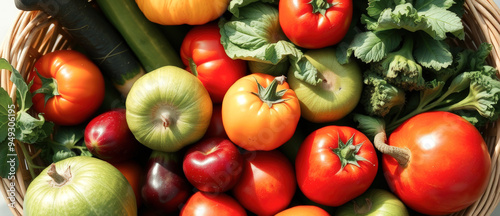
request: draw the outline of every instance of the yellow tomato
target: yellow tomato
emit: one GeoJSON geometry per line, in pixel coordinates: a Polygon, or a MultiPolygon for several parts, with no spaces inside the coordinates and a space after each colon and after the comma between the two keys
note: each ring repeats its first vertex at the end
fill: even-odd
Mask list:
{"type": "Polygon", "coordinates": [[[294,91],[290,89],[288,84],[284,81],[284,77],[279,77],[276,80],[274,76],[258,73],[254,73],[241,78],[234,83],[227,91],[222,103],[222,117],[223,125],[229,138],[237,145],[249,151],[260,150],[272,150],[282,145],[291,138],[297,126],[300,116],[300,104],[294,91]],[[278,81],[281,78],[282,82],[278,81]]]}
{"type": "Polygon", "coordinates": [[[183,24],[194,25],[199,25],[207,23],[216,19],[222,15],[226,10],[229,4],[230,0],[217,0],[213,1],[199,0],[136,0],[136,2],[146,18],[152,22],[164,25],[179,25],[183,24]]]}

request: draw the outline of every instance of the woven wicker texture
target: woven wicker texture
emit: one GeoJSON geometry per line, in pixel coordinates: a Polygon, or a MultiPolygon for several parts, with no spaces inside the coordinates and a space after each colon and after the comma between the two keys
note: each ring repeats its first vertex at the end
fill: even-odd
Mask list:
{"type": "MultiPolygon", "coordinates": [[[[0,57],[7,60],[25,77],[32,68],[35,61],[42,55],[51,51],[71,48],[71,40],[69,35],[53,20],[42,12],[23,12],[19,15],[15,24],[3,43],[0,52],[0,57]]],[[[496,67],[500,72],[500,10],[492,0],[466,0],[465,6],[466,12],[463,18],[467,38],[463,42],[466,47],[474,49],[482,42],[488,42],[494,46],[488,60],[490,65],[496,67]]],[[[499,138],[500,130],[497,126],[498,122],[489,125],[482,131],[488,146],[492,160],[491,178],[487,190],[479,200],[468,208],[452,215],[469,215],[473,216],[484,215],[491,215],[500,200],[500,145],[499,138]]],[[[11,210],[14,215],[23,215],[23,197],[32,178],[31,172],[36,172],[41,170],[27,170],[25,165],[20,164],[15,180],[12,181],[16,188],[15,196],[17,204],[11,210]]],[[[20,161],[25,161],[27,157],[34,158],[29,160],[36,164],[42,162],[36,156],[40,153],[26,144],[15,143],[20,161]],[[23,155],[19,148],[25,148],[30,154],[29,156],[23,155]]],[[[10,72],[2,69],[0,79],[1,87],[7,90],[14,101],[16,89],[10,81],[10,72]]],[[[6,179],[1,179],[2,186],[0,190],[7,201],[9,186],[12,180],[6,179]]]]}

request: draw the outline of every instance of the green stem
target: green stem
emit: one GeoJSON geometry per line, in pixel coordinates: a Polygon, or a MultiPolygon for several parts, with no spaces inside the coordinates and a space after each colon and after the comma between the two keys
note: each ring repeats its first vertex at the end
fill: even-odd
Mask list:
{"type": "Polygon", "coordinates": [[[45,95],[44,100],[44,107],[45,105],[49,99],[55,96],[60,95],[58,91],[58,87],[57,80],[53,78],[49,77],[45,77],[38,73],[38,71],[36,71],[38,76],[41,80],[42,82],[42,86],[33,93],[36,94],[40,94],[40,93],[45,95]]]}
{"type": "Polygon", "coordinates": [[[354,145],[349,145],[351,146],[347,146],[347,147],[342,149],[340,153],[343,158],[351,158],[355,152],[356,148],[354,145]]]}
{"type": "Polygon", "coordinates": [[[197,65],[196,64],[192,58],[189,58],[189,66],[192,73],[193,74],[197,77],[198,77],[197,65]]]}
{"type": "Polygon", "coordinates": [[[324,16],[327,10],[332,7],[340,3],[338,2],[329,3],[325,0],[311,0],[309,3],[313,8],[312,12],[315,13],[320,13],[324,16]]]}
{"type": "Polygon", "coordinates": [[[273,104],[278,103],[284,102],[283,96],[287,90],[288,89],[282,89],[284,90],[277,91],[277,87],[285,82],[286,77],[284,76],[278,76],[265,88],[255,79],[256,82],[258,86],[258,91],[257,93],[253,92],[251,92],[260,98],[262,102],[266,103],[271,108],[273,104]]]}
{"type": "Polygon", "coordinates": [[[21,149],[27,163],[28,167],[28,171],[29,171],[32,178],[33,180],[36,176],[34,169],[42,169],[46,167],[39,166],[34,164],[32,160],[31,156],[30,156],[28,151],[24,145],[25,144],[19,143],[19,145],[21,149]]]}
{"type": "Polygon", "coordinates": [[[407,165],[410,160],[411,153],[409,149],[407,148],[403,148],[399,147],[391,146],[386,143],[387,137],[385,131],[380,131],[382,132],[377,133],[374,138],[374,144],[375,148],[381,152],[381,153],[386,154],[394,158],[398,163],[401,167],[406,167],[407,165]]]}

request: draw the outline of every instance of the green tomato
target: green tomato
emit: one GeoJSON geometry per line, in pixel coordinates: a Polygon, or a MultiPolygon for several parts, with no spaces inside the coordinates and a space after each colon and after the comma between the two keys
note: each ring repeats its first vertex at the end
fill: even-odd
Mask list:
{"type": "Polygon", "coordinates": [[[335,216],[376,216],[380,215],[389,216],[408,216],[409,214],[404,204],[394,195],[387,190],[371,188],[361,195],[347,203],[339,207],[336,212],[335,216]]]}
{"type": "Polygon", "coordinates": [[[126,117],[127,123],[131,131],[139,142],[148,147],[154,150],[168,152],[174,152],[179,150],[183,147],[193,143],[200,139],[205,133],[209,125],[212,113],[212,102],[208,92],[199,79],[187,71],[178,67],[172,66],[164,66],[148,73],[137,80],[132,87],[126,99],[126,117]]]}
{"type": "Polygon", "coordinates": [[[294,72],[291,68],[288,73],[288,82],[290,86],[295,92],[300,102],[301,108],[301,113],[302,117],[309,121],[317,123],[324,123],[338,120],[344,117],[352,111],[357,105],[361,96],[363,83],[361,71],[355,60],[343,65],[338,62],[335,53],[335,49],[330,47],[319,49],[313,49],[306,52],[305,56],[310,63],[317,69],[318,75],[323,81],[316,85],[311,85],[295,77],[294,72]]]}
{"type": "Polygon", "coordinates": [[[113,215],[119,216],[126,215],[137,215],[137,210],[136,199],[132,188],[120,171],[110,164],[102,160],[87,156],[76,156],[54,163],[46,168],[30,183],[25,196],[23,211],[24,215],[113,215]]]}

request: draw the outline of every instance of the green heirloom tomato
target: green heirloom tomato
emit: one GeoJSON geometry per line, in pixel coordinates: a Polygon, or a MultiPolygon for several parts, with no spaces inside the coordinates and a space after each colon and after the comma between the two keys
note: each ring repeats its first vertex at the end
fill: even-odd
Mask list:
{"type": "Polygon", "coordinates": [[[308,50],[305,54],[306,59],[318,70],[318,75],[323,81],[316,85],[311,85],[295,77],[293,69],[290,69],[288,75],[288,82],[290,86],[295,92],[300,102],[301,108],[301,113],[302,117],[311,122],[320,123],[335,121],[341,119],[352,111],[358,103],[362,92],[362,76],[360,68],[355,61],[351,61],[347,64],[341,65],[337,60],[334,48],[328,46],[327,48],[308,50]]]}
{"type": "Polygon", "coordinates": [[[385,216],[408,216],[409,214],[406,207],[401,200],[400,200],[394,195],[391,192],[381,189],[372,188],[367,190],[366,192],[356,198],[341,206],[337,210],[335,216],[353,216],[357,215],[372,216],[384,215],[385,216]]]}
{"type": "Polygon", "coordinates": [[[164,66],[148,73],[136,81],[132,87],[126,99],[126,118],[128,126],[138,141],[144,145],[154,150],[168,152],[175,152],[185,146],[195,142],[201,138],[205,133],[209,125],[212,114],[213,105],[208,92],[199,79],[187,71],[178,67],[172,66],[164,66]]]}
{"type": "Polygon", "coordinates": [[[23,211],[24,215],[95,215],[124,216],[137,215],[137,210],[136,199],[133,189],[121,172],[110,164],[102,160],[86,156],[75,156],[52,164],[46,168],[30,183],[25,196],[23,211]]]}

